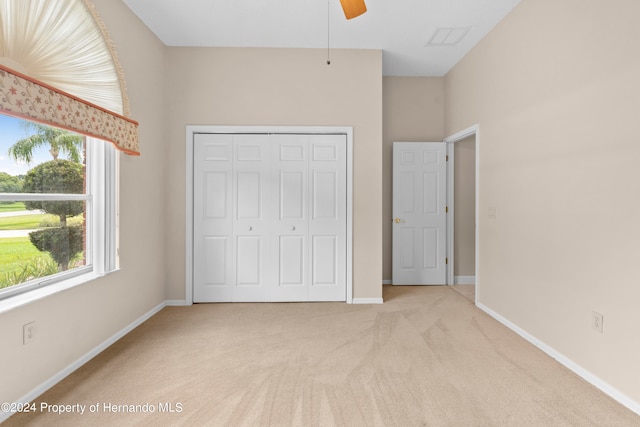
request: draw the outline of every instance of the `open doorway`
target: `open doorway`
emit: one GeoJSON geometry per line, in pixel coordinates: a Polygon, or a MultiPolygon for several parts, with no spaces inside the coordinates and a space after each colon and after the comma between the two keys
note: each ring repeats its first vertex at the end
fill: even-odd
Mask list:
{"type": "Polygon", "coordinates": [[[477,209],[478,143],[478,127],[477,125],[444,139],[449,145],[449,177],[448,199],[453,221],[450,221],[448,240],[450,244],[448,249],[449,265],[449,285],[465,297],[475,303],[478,289],[477,265],[478,255],[477,209]]]}

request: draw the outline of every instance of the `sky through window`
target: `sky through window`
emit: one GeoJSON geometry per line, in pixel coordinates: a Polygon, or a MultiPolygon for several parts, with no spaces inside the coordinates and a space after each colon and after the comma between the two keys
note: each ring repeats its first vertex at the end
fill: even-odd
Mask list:
{"type": "Polygon", "coordinates": [[[8,155],[9,147],[19,140],[33,134],[33,130],[26,129],[20,124],[24,121],[12,117],[0,114],[0,172],[5,172],[12,176],[25,175],[29,169],[38,164],[51,160],[51,155],[49,152],[49,148],[45,146],[37,148],[34,152],[33,160],[30,165],[20,161],[16,161],[8,155]]]}

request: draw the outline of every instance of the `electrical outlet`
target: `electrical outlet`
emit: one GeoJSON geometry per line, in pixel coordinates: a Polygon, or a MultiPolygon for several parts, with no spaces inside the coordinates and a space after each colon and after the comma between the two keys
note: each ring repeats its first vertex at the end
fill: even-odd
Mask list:
{"type": "Polygon", "coordinates": [[[602,334],[603,332],[603,314],[593,311],[592,314],[592,329],[602,334]]]}
{"type": "Polygon", "coordinates": [[[36,325],[35,321],[23,325],[23,345],[29,344],[35,337],[37,332],[36,325]]]}

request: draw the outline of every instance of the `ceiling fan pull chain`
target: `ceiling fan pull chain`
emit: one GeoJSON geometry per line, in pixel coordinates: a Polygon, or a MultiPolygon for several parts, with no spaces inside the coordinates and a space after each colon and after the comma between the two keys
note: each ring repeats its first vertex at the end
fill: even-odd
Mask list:
{"type": "Polygon", "coordinates": [[[331,65],[330,58],[330,0],[328,0],[327,3],[328,8],[327,9],[327,65],[331,65]]]}

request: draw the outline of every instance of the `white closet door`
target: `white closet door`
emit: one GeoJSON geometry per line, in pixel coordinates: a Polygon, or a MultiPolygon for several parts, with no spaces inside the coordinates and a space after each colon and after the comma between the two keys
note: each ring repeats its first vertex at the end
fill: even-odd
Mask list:
{"type": "Polygon", "coordinates": [[[308,176],[309,148],[307,135],[272,135],[271,145],[273,150],[272,177],[273,177],[275,206],[272,244],[273,266],[271,301],[307,301],[310,278],[309,263],[309,227],[308,176]]]}
{"type": "Polygon", "coordinates": [[[248,135],[197,134],[194,143],[194,302],[265,301],[346,301],[346,135],[248,135]]]}
{"type": "Polygon", "coordinates": [[[309,226],[309,241],[311,277],[309,287],[309,301],[346,301],[346,135],[310,135],[309,140],[309,201],[310,205],[309,226]]]}
{"type": "Polygon", "coordinates": [[[194,281],[193,298],[194,302],[209,302],[232,301],[235,294],[235,270],[233,258],[233,202],[232,170],[233,164],[233,147],[231,135],[208,134],[195,134],[194,139],[194,197],[193,220],[194,233],[193,240],[193,271],[194,281]]]}
{"type": "Polygon", "coordinates": [[[234,302],[269,301],[269,258],[268,244],[271,224],[273,220],[271,202],[270,151],[268,135],[233,135],[234,156],[233,161],[233,217],[235,287],[234,302]]]}

